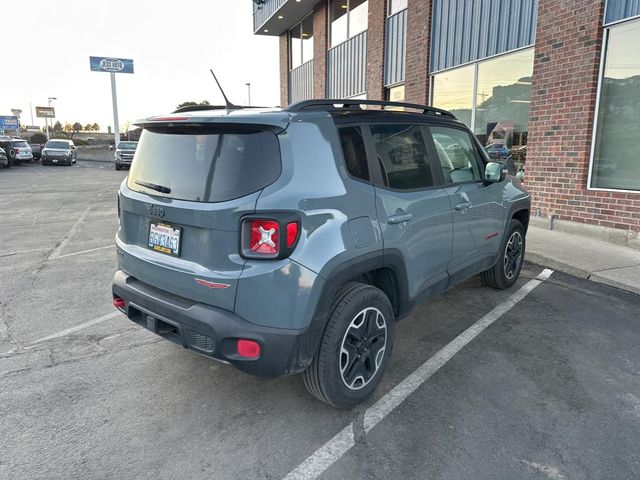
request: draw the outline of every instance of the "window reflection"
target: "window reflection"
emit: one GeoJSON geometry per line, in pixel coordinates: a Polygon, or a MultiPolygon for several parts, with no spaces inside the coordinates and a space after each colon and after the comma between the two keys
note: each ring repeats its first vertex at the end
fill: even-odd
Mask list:
{"type": "Polygon", "coordinates": [[[523,169],[525,163],[534,50],[526,49],[492,59],[439,73],[432,76],[433,90],[432,102],[433,106],[449,110],[460,120],[471,128],[492,159],[507,162],[507,167],[512,175],[523,169]],[[477,64],[477,93],[474,100],[474,80],[477,64]],[[475,117],[471,114],[475,106],[475,117]]]}
{"type": "Polygon", "coordinates": [[[468,66],[459,68],[440,73],[433,76],[433,106],[451,111],[457,118],[471,128],[471,117],[473,102],[474,66],[470,65],[468,66]]]}
{"type": "Polygon", "coordinates": [[[640,43],[640,21],[634,21],[610,28],[605,54],[605,64],[601,84],[599,109],[597,121],[596,139],[594,145],[591,187],[613,189],[640,190],[640,158],[638,153],[640,149],[640,51],[637,47],[640,43]]]}
{"type": "Polygon", "coordinates": [[[289,32],[289,68],[292,70],[312,59],[313,59],[313,17],[310,15],[293,27],[289,32]]]}
{"type": "Polygon", "coordinates": [[[302,50],[302,62],[305,63],[313,58],[314,43],[313,36],[313,17],[314,16],[310,15],[301,22],[302,50]]]}
{"type": "MultiPolygon", "coordinates": [[[[523,156],[522,148],[527,142],[528,119],[531,94],[531,84],[533,65],[533,49],[529,49],[479,63],[478,70],[475,125],[474,132],[491,157],[498,160],[506,161],[509,156],[523,156]]],[[[517,162],[525,159],[513,158],[517,162]]]]}

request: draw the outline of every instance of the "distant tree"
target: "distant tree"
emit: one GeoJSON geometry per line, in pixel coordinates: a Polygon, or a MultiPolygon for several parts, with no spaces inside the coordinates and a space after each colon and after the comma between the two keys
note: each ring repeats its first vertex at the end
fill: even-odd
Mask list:
{"type": "Polygon", "coordinates": [[[97,123],[93,123],[92,128],[92,130],[97,132],[98,130],[99,132],[100,128],[98,124],[97,123]]]}
{"type": "Polygon", "coordinates": [[[208,100],[204,100],[199,103],[192,101],[183,102],[176,107],[176,109],[180,109],[180,108],[188,106],[205,105],[210,105],[210,103],[208,100]]]}
{"type": "Polygon", "coordinates": [[[127,133],[131,127],[131,122],[129,121],[125,121],[124,123],[120,125],[120,132],[123,133],[127,133]]]}
{"type": "Polygon", "coordinates": [[[65,122],[63,129],[64,132],[69,135],[73,132],[73,125],[67,122],[65,122]]]}
{"type": "Polygon", "coordinates": [[[73,139],[74,135],[80,131],[82,130],[82,124],[78,122],[75,122],[72,126],[71,139],[73,139]]]}
{"type": "Polygon", "coordinates": [[[30,142],[36,144],[42,144],[46,143],[47,139],[46,140],[46,135],[42,133],[34,133],[31,137],[30,142]]]}
{"type": "Polygon", "coordinates": [[[60,121],[56,121],[56,122],[53,127],[53,131],[57,133],[59,133],[63,131],[63,127],[60,121]]]}
{"type": "Polygon", "coordinates": [[[86,124],[83,128],[84,131],[88,132],[92,131],[92,124],[88,123],[89,124],[86,124]]]}

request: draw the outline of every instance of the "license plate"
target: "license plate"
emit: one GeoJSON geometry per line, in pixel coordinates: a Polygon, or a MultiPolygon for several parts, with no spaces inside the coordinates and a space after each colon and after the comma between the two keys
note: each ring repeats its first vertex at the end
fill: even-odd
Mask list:
{"type": "Polygon", "coordinates": [[[57,163],[59,161],[56,159],[52,159],[53,164],[54,163],[57,163]]]}
{"type": "Polygon", "coordinates": [[[150,223],[149,234],[148,247],[153,250],[166,254],[176,256],[180,256],[181,236],[181,228],[164,223],[150,223]]]}

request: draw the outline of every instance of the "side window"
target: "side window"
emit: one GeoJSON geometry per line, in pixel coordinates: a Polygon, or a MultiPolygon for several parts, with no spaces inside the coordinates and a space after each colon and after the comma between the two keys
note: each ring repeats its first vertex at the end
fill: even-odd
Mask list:
{"type": "Polygon", "coordinates": [[[445,184],[456,183],[468,181],[481,180],[482,176],[479,166],[478,152],[468,133],[462,130],[447,127],[431,126],[430,129],[442,170],[445,184]]]}
{"type": "Polygon", "coordinates": [[[432,172],[425,146],[422,127],[418,125],[372,125],[370,127],[375,146],[377,157],[382,173],[384,185],[394,189],[407,190],[432,187],[434,183],[432,172]]]}
{"type": "Polygon", "coordinates": [[[350,175],[359,179],[367,181],[370,179],[365,146],[362,134],[360,127],[344,127],[339,129],[339,134],[346,166],[350,175]]]}

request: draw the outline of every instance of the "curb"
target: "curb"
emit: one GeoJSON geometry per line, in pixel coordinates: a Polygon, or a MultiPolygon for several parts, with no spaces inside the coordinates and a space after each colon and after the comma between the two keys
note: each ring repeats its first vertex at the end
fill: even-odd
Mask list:
{"type": "Polygon", "coordinates": [[[588,271],[560,261],[554,260],[534,252],[527,251],[525,254],[525,261],[544,267],[548,267],[560,272],[591,281],[592,282],[611,287],[634,294],[640,295],[640,288],[618,280],[606,275],[612,271],[635,267],[623,267],[593,272],[588,271]]]}

